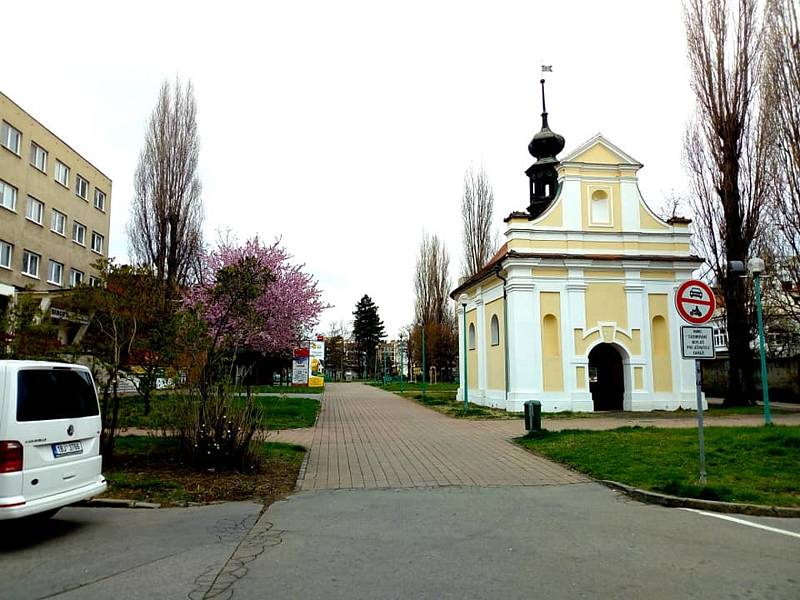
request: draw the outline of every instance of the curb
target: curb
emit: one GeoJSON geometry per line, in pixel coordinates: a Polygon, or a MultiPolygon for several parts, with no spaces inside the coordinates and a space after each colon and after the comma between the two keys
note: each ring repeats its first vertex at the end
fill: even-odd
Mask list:
{"type": "Polygon", "coordinates": [[[304,482],[305,476],[306,471],[309,460],[311,449],[309,448],[306,452],[303,460],[300,467],[294,489],[294,492],[299,492],[304,482]]]}
{"type": "Polygon", "coordinates": [[[689,508],[724,513],[735,513],[756,516],[762,516],[792,518],[800,518],[800,508],[733,503],[700,499],[679,497],[644,490],[609,480],[596,480],[599,482],[634,499],[644,503],[655,504],[668,507],[689,508]]]}
{"type": "Polygon", "coordinates": [[[153,509],[161,509],[161,504],[132,500],[108,498],[97,498],[80,502],[73,505],[74,506],[93,508],[130,508],[153,509]]]}

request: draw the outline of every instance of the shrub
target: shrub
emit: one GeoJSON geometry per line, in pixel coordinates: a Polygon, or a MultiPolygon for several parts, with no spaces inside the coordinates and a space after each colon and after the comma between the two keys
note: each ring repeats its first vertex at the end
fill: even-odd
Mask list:
{"type": "Polygon", "coordinates": [[[263,411],[251,401],[236,396],[230,388],[222,387],[209,394],[206,400],[193,393],[186,394],[175,403],[175,412],[170,420],[174,424],[163,431],[167,435],[175,435],[181,440],[181,451],[190,462],[198,467],[208,469],[249,471],[256,470],[260,464],[260,436],[263,411]]]}

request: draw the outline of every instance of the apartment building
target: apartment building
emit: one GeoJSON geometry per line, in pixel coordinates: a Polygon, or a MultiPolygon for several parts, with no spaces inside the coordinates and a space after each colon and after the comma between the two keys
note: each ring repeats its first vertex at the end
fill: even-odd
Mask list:
{"type": "Polygon", "coordinates": [[[9,296],[23,289],[47,292],[73,287],[81,283],[93,284],[98,274],[92,265],[100,258],[107,257],[110,225],[111,193],[112,181],[81,155],[0,91],[0,295],[9,296]]]}

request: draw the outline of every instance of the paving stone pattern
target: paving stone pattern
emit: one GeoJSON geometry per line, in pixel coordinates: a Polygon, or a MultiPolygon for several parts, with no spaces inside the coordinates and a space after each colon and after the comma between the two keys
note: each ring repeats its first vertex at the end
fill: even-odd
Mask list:
{"type": "Polygon", "coordinates": [[[555,485],[586,482],[586,478],[527,452],[480,423],[449,418],[401,397],[370,386],[355,383],[337,384],[328,383],[324,394],[321,413],[315,428],[304,476],[300,484],[300,490],[376,488],[411,488],[441,486],[555,485]]]}

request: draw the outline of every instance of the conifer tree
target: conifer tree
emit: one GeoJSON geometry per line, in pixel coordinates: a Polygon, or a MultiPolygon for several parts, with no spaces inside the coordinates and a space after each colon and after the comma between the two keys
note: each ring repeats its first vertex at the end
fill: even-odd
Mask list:
{"type": "Polygon", "coordinates": [[[354,312],[353,337],[357,344],[359,352],[364,359],[363,367],[365,376],[369,373],[370,367],[374,367],[376,347],[380,340],[386,336],[383,323],[378,314],[378,307],[366,293],[358,302],[354,312]]]}

